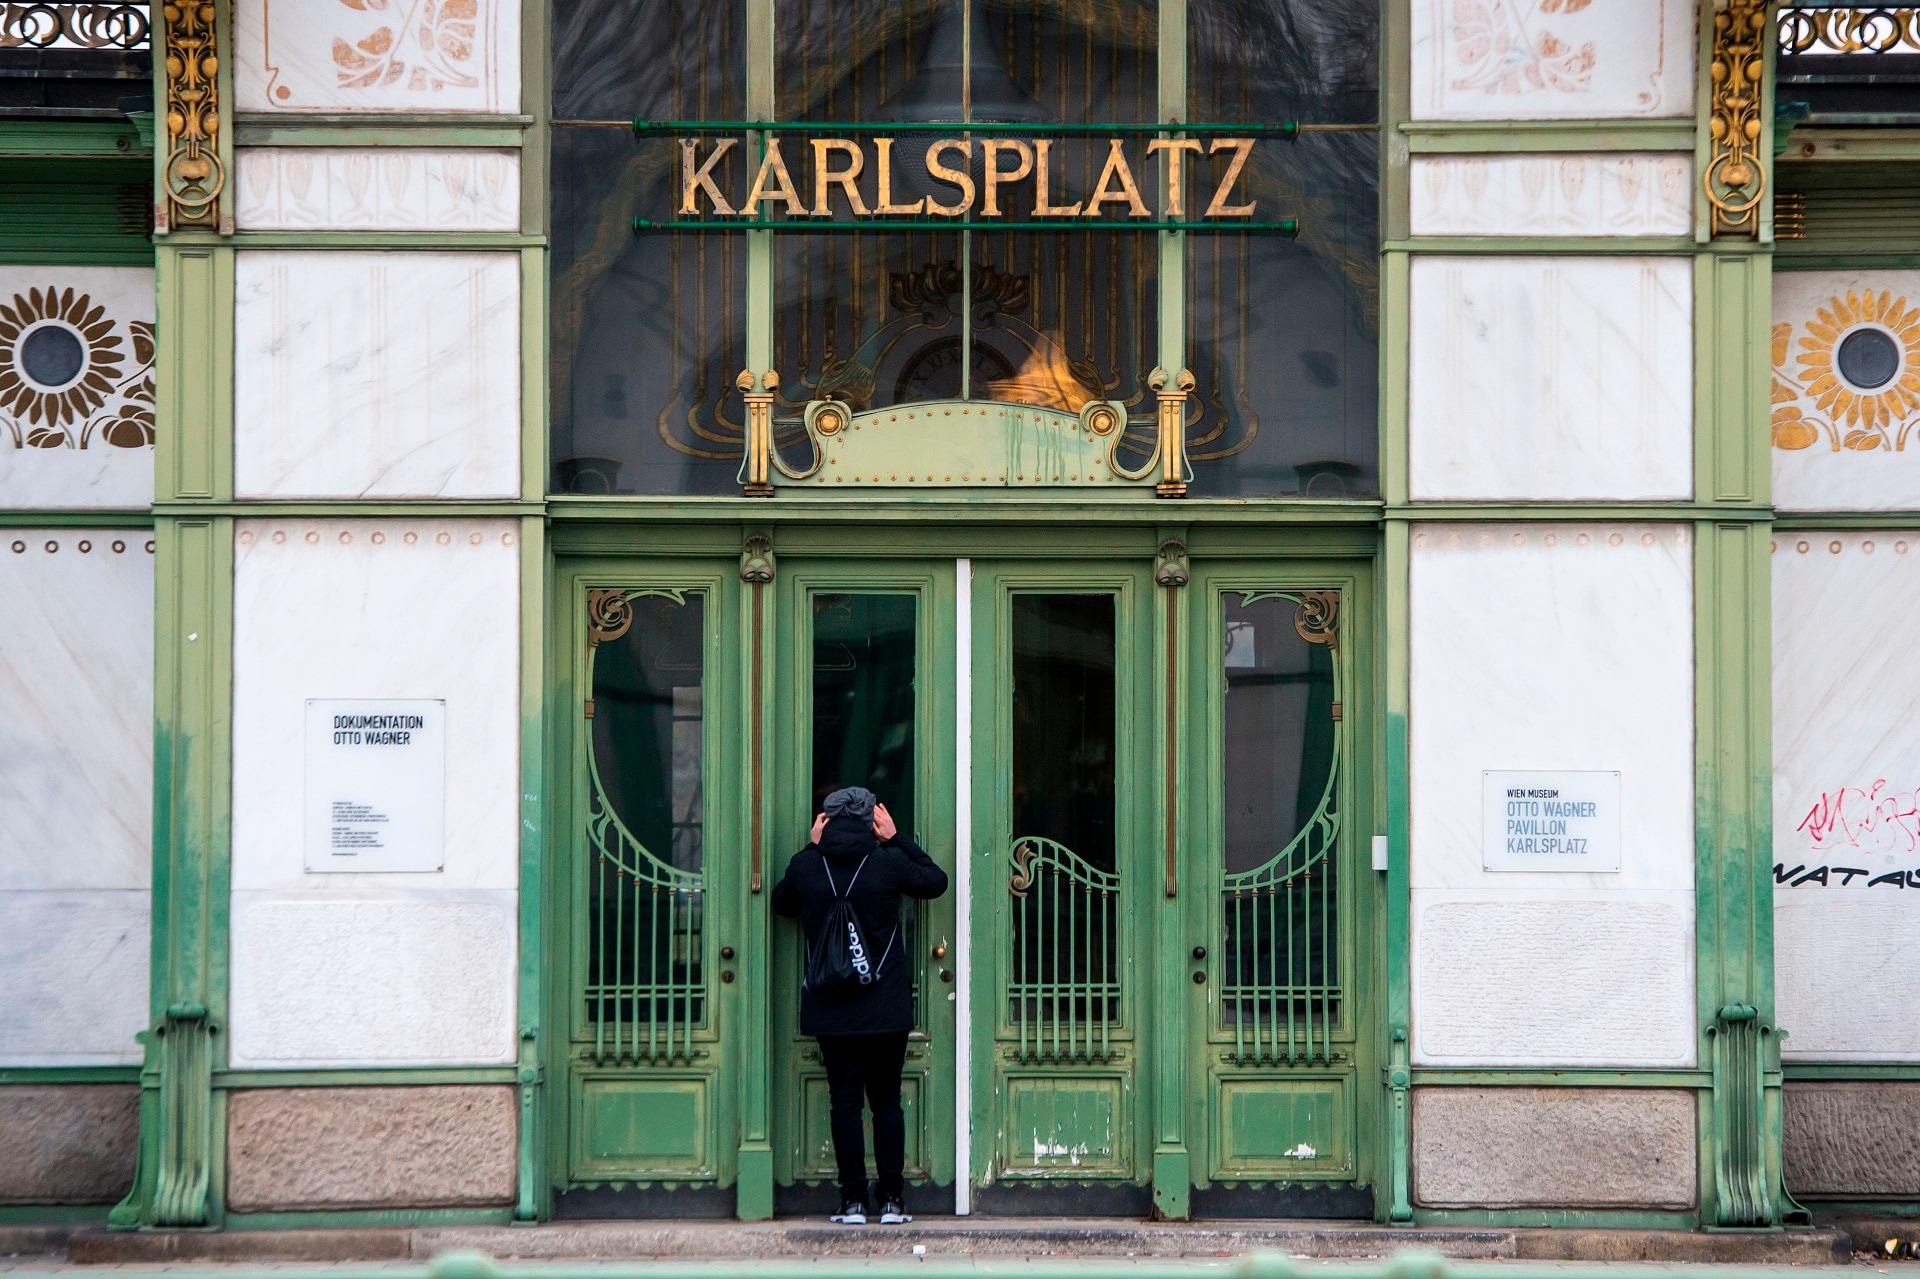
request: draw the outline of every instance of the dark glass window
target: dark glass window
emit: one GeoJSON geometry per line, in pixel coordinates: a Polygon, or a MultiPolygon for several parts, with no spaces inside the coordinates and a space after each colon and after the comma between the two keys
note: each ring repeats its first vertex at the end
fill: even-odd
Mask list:
{"type": "MultiPolygon", "coordinates": [[[[745,5],[689,0],[571,0],[555,5],[551,204],[552,210],[550,388],[552,487],[555,492],[598,494],[733,493],[743,443],[735,378],[745,365],[745,244],[742,235],[634,234],[635,216],[667,216],[679,194],[679,150],[673,138],[637,138],[620,123],[635,118],[672,120],[737,119],[745,114],[745,5]]],[[[744,179],[744,161],[719,179],[736,185],[744,179]]]]}
{"type": "MultiPolygon", "coordinates": [[[[836,398],[858,413],[934,399],[1000,400],[1074,413],[1099,400],[1119,404],[1129,425],[1114,461],[1137,468],[1150,453],[1155,400],[1147,377],[1162,360],[1162,244],[1153,233],[1102,229],[781,231],[773,237],[771,315],[748,316],[748,236],[736,231],[633,231],[633,223],[724,217],[723,211],[683,207],[681,135],[633,135],[622,122],[746,119],[745,0],[581,0],[556,8],[552,173],[552,485],[558,493],[737,494],[746,414],[735,380],[746,368],[749,327],[768,322],[777,385],[773,441],[793,468],[810,464],[803,418],[808,402],[836,398]]],[[[1197,378],[1186,416],[1195,495],[1346,497],[1377,493],[1377,9],[1329,0],[1190,0],[1187,119],[1200,123],[1306,123],[1307,134],[1257,141],[1234,188],[1264,222],[1297,217],[1301,234],[1197,233],[1184,238],[1186,364],[1197,378]]],[[[772,98],[780,122],[957,126],[953,129],[775,133],[795,197],[766,204],[771,219],[909,219],[974,189],[973,217],[1024,221],[1098,201],[1103,220],[1156,220],[1172,213],[1145,135],[1125,139],[1132,186],[1115,180],[1105,125],[1148,124],[1159,117],[1161,14],[1152,0],[776,0],[772,98]],[[1060,125],[1062,133],[965,134],[965,124],[1060,125]],[[878,138],[890,138],[885,190],[878,138]],[[929,177],[936,162],[959,181],[929,177]]],[[[717,189],[744,206],[761,154],[743,134],[692,131],[717,189]]],[[[1233,151],[1186,157],[1182,216],[1193,220],[1229,170],[1233,151]]]]}
{"type": "MultiPolygon", "coordinates": [[[[1224,234],[1189,236],[1187,267],[1188,360],[1198,385],[1188,412],[1194,495],[1340,497],[1377,495],[1378,133],[1368,127],[1337,131],[1306,131],[1290,144],[1268,142],[1255,146],[1244,177],[1246,196],[1301,223],[1298,238],[1224,234]]],[[[1379,8],[1340,0],[1191,0],[1189,8],[1189,109],[1194,120],[1224,122],[1300,121],[1308,125],[1367,126],[1377,123],[1379,8]]],[[[1227,157],[1208,157],[1203,182],[1216,183],[1227,157]]]]}

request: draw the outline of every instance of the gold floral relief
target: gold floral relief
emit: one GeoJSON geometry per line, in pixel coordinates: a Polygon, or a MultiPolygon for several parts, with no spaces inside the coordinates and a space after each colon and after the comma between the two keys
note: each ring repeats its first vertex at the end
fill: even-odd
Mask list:
{"type": "Polygon", "coordinates": [[[149,448],[154,442],[154,324],[146,321],[118,322],[86,292],[50,285],[45,288],[32,287],[0,302],[0,426],[14,448],[149,448]],[[129,353],[134,367],[125,367],[129,353]]]}
{"type": "Polygon", "coordinates": [[[1868,290],[1829,298],[1803,323],[1775,323],[1772,329],[1772,443],[1775,448],[1792,451],[1812,448],[1824,439],[1831,451],[1902,452],[1920,413],[1920,309],[1893,292],[1868,290]]]}

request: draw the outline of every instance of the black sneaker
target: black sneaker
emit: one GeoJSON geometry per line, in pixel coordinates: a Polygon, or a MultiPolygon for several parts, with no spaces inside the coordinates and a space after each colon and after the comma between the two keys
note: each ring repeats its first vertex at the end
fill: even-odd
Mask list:
{"type": "Polygon", "coordinates": [[[906,1224],[912,1221],[912,1217],[905,1213],[902,1201],[897,1198],[888,1198],[882,1201],[880,1212],[880,1223],[888,1225],[906,1224]]]}
{"type": "Polygon", "coordinates": [[[863,1225],[868,1223],[864,1204],[861,1200],[848,1199],[843,1201],[842,1208],[829,1219],[836,1223],[854,1225],[863,1225]]]}

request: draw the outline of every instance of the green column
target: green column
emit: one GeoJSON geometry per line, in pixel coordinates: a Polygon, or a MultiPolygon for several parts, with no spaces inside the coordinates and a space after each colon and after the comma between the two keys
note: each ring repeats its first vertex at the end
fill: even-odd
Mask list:
{"type": "Polygon", "coordinates": [[[1702,181],[1695,264],[1695,498],[1708,511],[1695,522],[1697,1015],[1701,1066],[1712,1071],[1711,1095],[1703,1100],[1703,1225],[1725,1228],[1765,1228],[1799,1217],[1782,1185],[1779,1045],[1774,1013],[1772,892],[1769,392],[1770,362],[1772,8],[1762,0],[1702,0],[1697,162],[1702,181]]]}

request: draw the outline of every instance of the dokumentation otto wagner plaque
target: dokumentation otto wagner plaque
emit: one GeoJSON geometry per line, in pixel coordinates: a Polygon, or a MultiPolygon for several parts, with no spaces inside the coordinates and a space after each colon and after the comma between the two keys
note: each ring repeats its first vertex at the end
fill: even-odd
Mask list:
{"type": "Polygon", "coordinates": [[[445,700],[309,699],[306,704],[305,788],[305,870],[311,873],[440,871],[444,865],[445,787],[445,700]]]}
{"type": "Polygon", "coordinates": [[[1483,868],[1492,872],[1617,872],[1620,868],[1620,773],[1616,771],[1484,771],[1483,776],[1483,868]]]}

